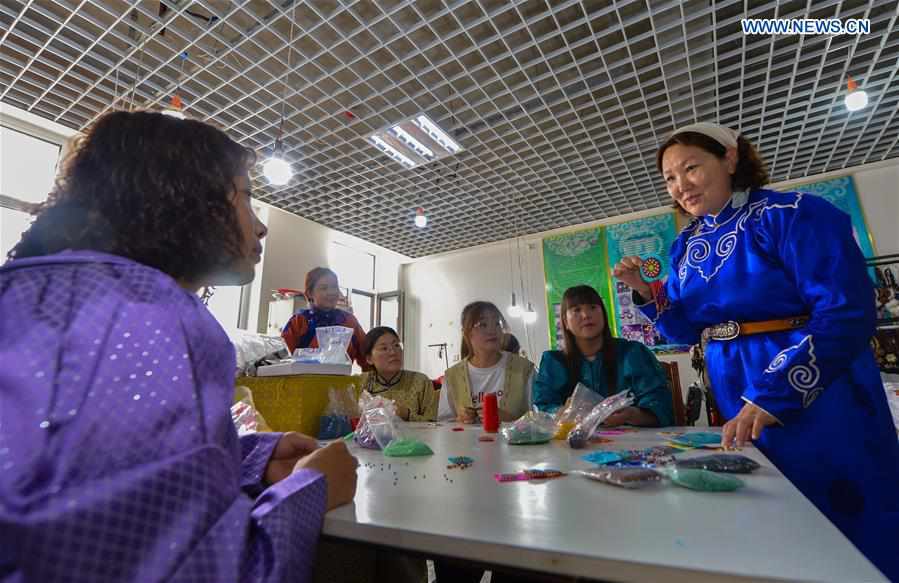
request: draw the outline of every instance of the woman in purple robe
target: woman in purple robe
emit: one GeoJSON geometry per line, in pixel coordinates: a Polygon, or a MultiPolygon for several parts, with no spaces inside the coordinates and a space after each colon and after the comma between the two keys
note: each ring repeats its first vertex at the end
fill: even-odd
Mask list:
{"type": "Polygon", "coordinates": [[[102,117],[78,143],[47,202],[0,272],[0,581],[189,581],[196,582],[309,580],[325,510],[353,500],[357,463],[341,442],[318,450],[315,440],[296,434],[259,434],[238,438],[229,413],[233,390],[234,351],[225,333],[196,296],[205,285],[243,284],[252,280],[266,230],[251,211],[248,173],[254,154],[209,125],[147,112],[117,112],[102,117]]]}

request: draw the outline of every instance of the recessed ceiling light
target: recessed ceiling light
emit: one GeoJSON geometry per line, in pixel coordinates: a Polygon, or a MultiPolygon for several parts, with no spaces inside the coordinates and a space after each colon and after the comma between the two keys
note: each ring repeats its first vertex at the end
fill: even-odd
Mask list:
{"type": "Polygon", "coordinates": [[[438,160],[455,154],[461,151],[462,147],[426,115],[420,114],[367,136],[368,140],[380,150],[407,168],[412,168],[438,160]]]}

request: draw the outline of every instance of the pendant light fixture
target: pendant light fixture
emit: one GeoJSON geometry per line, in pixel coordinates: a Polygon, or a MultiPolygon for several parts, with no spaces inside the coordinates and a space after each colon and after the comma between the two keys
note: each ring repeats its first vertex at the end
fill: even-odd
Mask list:
{"type": "Polygon", "coordinates": [[[847,93],[844,102],[847,109],[852,112],[861,110],[867,106],[868,102],[868,96],[866,92],[858,88],[858,85],[854,79],[850,76],[848,76],[847,87],[847,93]]]}
{"type": "Polygon", "coordinates": [[[421,228],[427,227],[428,219],[423,208],[419,207],[416,211],[416,215],[414,221],[416,227],[421,228]]]}
{"type": "Polygon", "coordinates": [[[264,162],[262,167],[264,176],[274,185],[279,186],[287,184],[293,175],[293,171],[289,162],[285,159],[282,139],[289,78],[291,67],[292,47],[296,7],[295,3],[291,18],[288,46],[287,67],[285,72],[284,89],[281,107],[281,112],[277,136],[274,143],[271,156],[264,162]]]}
{"type": "Polygon", "coordinates": [[[528,302],[527,306],[527,310],[523,312],[522,317],[525,324],[534,324],[537,320],[537,313],[533,308],[531,302],[528,302]]]}
{"type": "Polygon", "coordinates": [[[517,304],[516,299],[516,295],[513,290],[512,294],[511,304],[507,310],[508,315],[513,318],[518,318],[522,316],[522,310],[521,306],[517,304]]]}
{"type": "Polygon", "coordinates": [[[163,114],[179,119],[185,120],[186,116],[183,111],[183,102],[180,95],[180,87],[185,63],[188,57],[188,52],[184,52],[179,55],[181,63],[178,75],[177,84],[175,90],[172,95],[168,106],[162,110],[163,114]]]}

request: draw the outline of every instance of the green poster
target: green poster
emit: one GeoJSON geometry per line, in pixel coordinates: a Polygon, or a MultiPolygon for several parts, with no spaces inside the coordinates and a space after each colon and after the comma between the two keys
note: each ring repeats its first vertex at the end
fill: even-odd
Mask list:
{"type": "MultiPolygon", "coordinates": [[[[550,345],[552,349],[560,349],[562,336],[560,307],[564,291],[570,287],[583,284],[592,286],[599,292],[607,306],[611,306],[610,281],[609,267],[606,259],[605,236],[602,228],[592,228],[550,237],[543,239],[543,255],[547,298],[550,345]]],[[[615,330],[614,323],[610,323],[615,330]]]]}

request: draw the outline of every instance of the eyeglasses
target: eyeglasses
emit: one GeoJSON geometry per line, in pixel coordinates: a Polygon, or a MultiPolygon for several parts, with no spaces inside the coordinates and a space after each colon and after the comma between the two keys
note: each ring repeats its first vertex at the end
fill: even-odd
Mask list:
{"type": "Polygon", "coordinates": [[[381,354],[385,353],[394,352],[403,352],[403,344],[398,342],[397,343],[377,345],[373,347],[372,352],[381,354]]]}
{"type": "Polygon", "coordinates": [[[483,333],[497,331],[501,331],[505,329],[505,323],[501,320],[488,320],[480,320],[473,325],[473,329],[483,333]]]}

